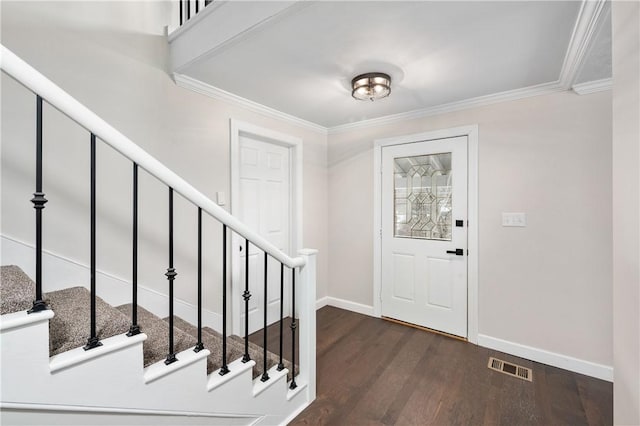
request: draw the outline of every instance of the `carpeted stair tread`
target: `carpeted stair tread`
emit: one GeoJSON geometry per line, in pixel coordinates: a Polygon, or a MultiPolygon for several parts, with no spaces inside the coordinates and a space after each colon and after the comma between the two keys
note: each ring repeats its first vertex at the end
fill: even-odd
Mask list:
{"type": "Polygon", "coordinates": [[[35,284],[18,266],[12,265],[0,267],[0,314],[4,314],[27,310],[32,307],[35,294],[35,284]]]}
{"type": "MultiPolygon", "coordinates": [[[[52,356],[85,345],[90,335],[90,292],[83,287],[73,287],[44,294],[45,301],[56,315],[49,321],[50,356],[52,356]]],[[[100,340],[127,332],[130,321],[116,309],[96,296],[96,324],[97,336],[100,340]]]]}
{"type": "MultiPolygon", "coordinates": [[[[216,370],[221,367],[222,337],[220,333],[209,327],[202,327],[202,336],[204,347],[210,350],[211,354],[208,361],[208,374],[216,370]]],[[[227,362],[242,358],[244,354],[244,339],[234,335],[230,335],[227,341],[227,362]]],[[[249,341],[249,355],[256,363],[253,368],[253,378],[259,377],[262,373],[263,365],[263,351],[261,347],[249,341]]],[[[175,327],[179,328],[197,338],[197,327],[174,315],[174,323],[175,327]]],[[[279,357],[271,352],[267,352],[267,363],[268,369],[279,363],[279,357]]],[[[291,363],[287,360],[283,360],[284,366],[290,370],[291,363]]],[[[167,316],[164,321],[169,321],[167,316]]]]}
{"type": "MultiPolygon", "coordinates": [[[[262,369],[263,363],[263,348],[253,342],[249,341],[249,355],[256,363],[256,367],[262,369]]],[[[268,369],[279,363],[279,356],[273,352],[267,351],[267,363],[268,369]]],[[[229,338],[230,344],[238,345],[242,348],[242,352],[244,355],[244,338],[236,335],[231,335],[229,338]]],[[[291,371],[290,367],[291,365],[290,361],[283,357],[283,365],[291,371]]],[[[203,331],[218,333],[210,327],[203,327],[203,331]]]]}
{"type": "MultiPolygon", "coordinates": [[[[55,315],[49,322],[50,355],[52,356],[85,345],[90,335],[90,292],[83,287],[73,287],[44,294],[44,300],[55,315]]],[[[0,313],[3,314],[27,310],[31,308],[35,297],[35,284],[17,265],[1,266],[0,287],[0,313]]],[[[96,325],[97,337],[101,340],[128,331],[130,321],[117,310],[97,296],[96,301],[96,325]]]]}
{"type": "MultiPolygon", "coordinates": [[[[168,344],[169,325],[160,318],[138,305],[138,324],[142,332],[147,335],[147,340],[143,343],[144,363],[145,367],[161,360],[166,359],[169,351],[168,344]]],[[[179,329],[174,329],[174,348],[175,354],[195,346],[197,342],[197,339],[179,329]]],[[[125,304],[115,308],[128,318],[131,318],[132,304],[125,304]]]]}
{"type": "MultiPolygon", "coordinates": [[[[264,357],[263,356],[264,351],[262,347],[250,341],[249,344],[249,354],[251,359],[256,363],[253,369],[253,378],[257,377],[262,374],[264,357]]],[[[240,359],[244,354],[244,338],[234,335],[228,336],[227,346],[237,348],[240,352],[240,359]]],[[[279,363],[279,356],[267,350],[267,367],[270,368],[279,363]]],[[[209,327],[203,327],[203,333],[215,334],[221,339],[221,334],[209,327]]],[[[291,363],[288,359],[283,359],[283,364],[289,371],[288,380],[291,380],[291,363]]],[[[298,368],[296,365],[296,374],[298,374],[298,368]]]]}
{"type": "MultiPolygon", "coordinates": [[[[211,352],[207,360],[207,373],[209,374],[222,366],[222,335],[212,329],[206,330],[203,326],[202,334],[203,346],[211,352]]],[[[197,327],[191,324],[179,317],[174,316],[174,326],[179,329],[189,334],[197,339],[197,327]]],[[[227,364],[242,357],[244,353],[243,348],[236,345],[232,345],[228,339],[227,344],[227,364]]],[[[163,320],[168,323],[168,317],[163,320]]],[[[254,375],[257,373],[254,370],[254,375]]]]}
{"type": "MultiPolygon", "coordinates": [[[[74,287],[44,294],[45,301],[56,314],[50,321],[50,352],[51,356],[85,345],[90,334],[90,292],[83,287],[74,287]]],[[[35,293],[35,284],[18,266],[10,265],[0,267],[0,313],[4,314],[31,309],[35,293]]],[[[155,362],[165,359],[168,353],[168,318],[163,320],[141,307],[138,307],[138,324],[147,337],[143,345],[145,367],[155,362]]],[[[96,301],[96,315],[97,335],[100,340],[127,332],[131,323],[131,303],[114,308],[97,296],[96,301]]],[[[176,353],[193,347],[197,342],[197,327],[178,317],[174,317],[174,348],[176,353]]],[[[207,361],[208,374],[221,367],[222,335],[209,327],[202,327],[203,345],[212,352],[207,361]]],[[[238,336],[228,336],[227,345],[227,362],[242,358],[244,354],[244,339],[238,336]]],[[[263,348],[249,341],[249,355],[256,363],[253,370],[254,379],[262,373],[263,359],[263,348]]],[[[267,364],[268,368],[278,364],[279,356],[267,351],[267,364]]],[[[291,363],[285,359],[283,363],[291,372],[291,363]]]]}

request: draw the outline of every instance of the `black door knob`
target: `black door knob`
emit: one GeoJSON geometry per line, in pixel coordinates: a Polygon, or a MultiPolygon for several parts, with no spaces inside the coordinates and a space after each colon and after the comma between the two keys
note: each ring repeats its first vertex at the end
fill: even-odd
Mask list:
{"type": "Polygon", "coordinates": [[[446,253],[450,254],[454,254],[458,256],[462,256],[464,255],[464,251],[465,250],[457,248],[459,249],[451,250],[447,250],[446,253]]]}

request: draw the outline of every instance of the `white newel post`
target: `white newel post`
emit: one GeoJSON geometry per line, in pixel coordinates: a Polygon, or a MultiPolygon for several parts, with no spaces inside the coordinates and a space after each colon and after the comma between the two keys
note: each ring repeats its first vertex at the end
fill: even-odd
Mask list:
{"type": "Polygon", "coordinates": [[[296,306],[298,311],[299,325],[300,330],[299,334],[300,338],[299,346],[300,362],[299,360],[300,377],[304,382],[308,384],[308,394],[309,402],[313,401],[316,397],[316,258],[317,250],[313,249],[303,249],[298,252],[305,261],[305,265],[299,268],[299,279],[296,283],[296,306]]]}

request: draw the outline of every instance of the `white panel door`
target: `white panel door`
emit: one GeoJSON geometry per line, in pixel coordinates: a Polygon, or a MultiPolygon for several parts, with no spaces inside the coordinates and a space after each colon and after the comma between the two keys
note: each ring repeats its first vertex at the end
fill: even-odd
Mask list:
{"type": "MultiPolygon", "coordinates": [[[[275,144],[265,142],[246,136],[241,136],[239,140],[239,219],[252,228],[285,253],[290,253],[290,166],[289,149],[275,144]]],[[[249,289],[251,296],[249,307],[249,333],[262,328],[264,323],[264,252],[249,243],[249,289]]],[[[280,263],[268,256],[267,322],[270,324],[279,320],[280,302],[280,263]]],[[[240,282],[234,284],[233,288],[242,293],[245,287],[245,241],[241,240],[242,251],[240,257],[240,282]]],[[[241,305],[241,324],[244,324],[244,300],[241,305]]],[[[285,267],[285,289],[290,274],[285,267]]],[[[288,311],[287,296],[285,291],[285,316],[288,311]]]]}
{"type": "Polygon", "coordinates": [[[381,312],[384,316],[467,338],[467,136],[382,147],[382,277],[381,312]]]}

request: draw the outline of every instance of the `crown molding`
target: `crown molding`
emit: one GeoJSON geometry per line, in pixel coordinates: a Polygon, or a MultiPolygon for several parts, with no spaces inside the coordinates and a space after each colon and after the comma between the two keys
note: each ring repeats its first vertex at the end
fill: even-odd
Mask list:
{"type": "Polygon", "coordinates": [[[601,18],[607,16],[610,6],[608,0],[583,0],[573,31],[563,63],[559,77],[559,81],[562,87],[566,89],[570,89],[582,68],[587,53],[591,45],[591,40],[600,28],[601,18]]]}
{"type": "Polygon", "coordinates": [[[610,8],[608,0],[583,0],[576,21],[563,63],[558,80],[556,81],[469,99],[417,110],[332,127],[328,129],[329,134],[333,134],[360,128],[375,126],[424,117],[476,107],[558,92],[570,89],[582,67],[592,39],[600,27],[603,18],[607,16],[610,8]]]}
{"type": "Polygon", "coordinates": [[[360,128],[378,126],[414,119],[437,115],[477,107],[542,95],[558,92],[567,90],[562,87],[558,81],[541,84],[527,87],[478,97],[411,111],[407,112],[380,117],[332,127],[328,129],[330,135],[360,128]]]}
{"type": "Polygon", "coordinates": [[[174,73],[174,80],[178,86],[213,98],[219,100],[231,103],[249,110],[269,117],[274,118],[305,128],[323,134],[327,134],[327,128],[325,127],[283,112],[223,90],[182,74],[174,73]]]}
{"type": "Polygon", "coordinates": [[[531,86],[420,109],[331,127],[326,127],[274,109],[215,87],[179,73],[174,73],[174,78],[178,86],[192,90],[219,100],[230,102],[258,113],[287,122],[324,134],[334,134],[352,130],[383,125],[493,104],[564,91],[572,89],[580,95],[608,89],[611,85],[610,79],[578,84],[573,84],[581,69],[591,44],[592,39],[598,30],[603,18],[607,16],[610,8],[609,0],[583,0],[573,30],[558,80],[531,86]],[[605,80],[609,80],[608,87],[605,80]]]}
{"type": "Polygon", "coordinates": [[[575,84],[572,86],[572,90],[579,95],[584,95],[604,91],[611,90],[613,83],[612,78],[607,78],[598,80],[575,84]]]}
{"type": "Polygon", "coordinates": [[[207,84],[182,74],[174,73],[174,80],[178,86],[200,93],[218,100],[229,102],[252,111],[324,134],[334,134],[361,128],[374,127],[419,118],[431,116],[477,107],[536,96],[565,91],[558,81],[531,86],[454,102],[416,110],[340,125],[328,128],[323,126],[280,111],[207,84]]]}

